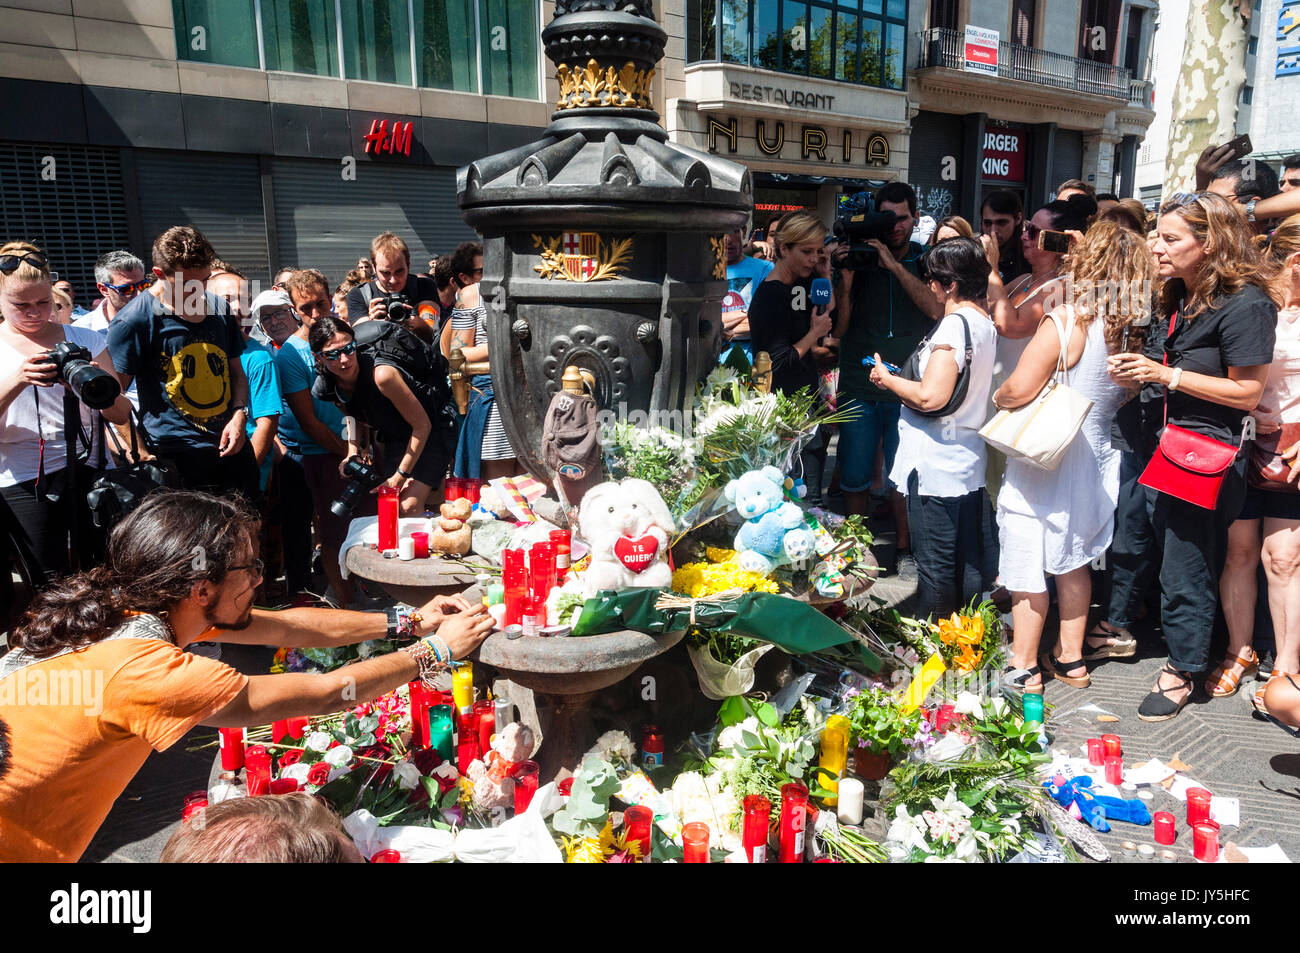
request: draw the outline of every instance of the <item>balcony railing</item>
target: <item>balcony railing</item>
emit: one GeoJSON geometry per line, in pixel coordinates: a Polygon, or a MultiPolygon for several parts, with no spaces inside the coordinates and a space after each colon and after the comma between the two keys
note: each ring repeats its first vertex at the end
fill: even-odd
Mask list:
{"type": "MultiPolygon", "coordinates": [[[[1129,101],[1132,94],[1130,71],[1124,68],[1006,42],[999,42],[998,77],[1129,101]]],[[[945,28],[932,28],[922,33],[919,68],[939,67],[962,70],[965,66],[964,49],[964,32],[945,28]]]]}
{"type": "Polygon", "coordinates": [[[1139,106],[1150,110],[1154,109],[1153,86],[1152,81],[1130,80],[1129,105],[1139,106]]]}

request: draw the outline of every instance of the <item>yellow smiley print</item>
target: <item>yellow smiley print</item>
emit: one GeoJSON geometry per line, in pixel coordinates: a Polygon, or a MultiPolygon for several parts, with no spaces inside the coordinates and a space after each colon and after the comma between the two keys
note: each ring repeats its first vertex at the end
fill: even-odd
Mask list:
{"type": "Polygon", "coordinates": [[[218,346],[207,342],[191,342],[170,356],[163,356],[166,392],[174,407],[188,418],[203,421],[220,416],[226,411],[230,400],[230,380],[227,356],[218,346]]]}

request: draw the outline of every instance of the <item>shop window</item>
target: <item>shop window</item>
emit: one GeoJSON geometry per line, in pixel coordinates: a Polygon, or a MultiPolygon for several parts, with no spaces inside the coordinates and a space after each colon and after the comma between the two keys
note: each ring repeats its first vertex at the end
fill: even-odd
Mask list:
{"type": "Polygon", "coordinates": [[[715,58],[708,16],[721,32],[722,60],[766,69],[900,89],[903,85],[907,22],[907,0],[715,0],[687,0],[687,62],[707,61],[715,58]]]}
{"type": "Polygon", "coordinates": [[[335,77],[339,76],[336,10],[333,0],[261,0],[263,39],[266,69],[335,77]]]}
{"type": "Polygon", "coordinates": [[[412,85],[410,27],[406,0],[375,0],[364,4],[342,3],[343,53],[346,76],[351,79],[407,85],[412,85]]]}
{"type": "Polygon", "coordinates": [[[479,0],[479,24],[484,94],[536,99],[538,95],[538,40],[537,9],[535,0],[479,0]]]}
{"type": "Polygon", "coordinates": [[[172,0],[178,59],[240,67],[257,68],[261,67],[254,0],[172,0]]]}
{"type": "Polygon", "coordinates": [[[955,30],[959,28],[959,0],[931,0],[929,24],[930,28],[938,28],[955,30]]]}
{"type": "MultiPolygon", "coordinates": [[[[467,92],[478,92],[477,65],[478,46],[473,0],[416,0],[413,4],[417,53],[417,73],[420,86],[467,92]]],[[[499,47],[507,41],[504,29],[496,33],[495,41],[499,47]]],[[[490,29],[484,29],[484,40],[490,45],[494,40],[490,29]]]]}
{"type": "Polygon", "coordinates": [[[1013,44],[1029,47],[1034,46],[1035,23],[1037,0],[1013,0],[1012,9],[1011,34],[1010,40],[1013,44]]]}

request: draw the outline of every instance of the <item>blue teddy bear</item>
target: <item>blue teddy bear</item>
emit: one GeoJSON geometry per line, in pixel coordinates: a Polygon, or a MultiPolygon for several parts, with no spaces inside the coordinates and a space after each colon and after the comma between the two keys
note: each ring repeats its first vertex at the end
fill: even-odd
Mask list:
{"type": "Polygon", "coordinates": [[[735,538],[735,548],[739,554],[739,564],[743,569],[767,575],[779,566],[807,559],[814,552],[816,539],[813,533],[805,526],[802,508],[784,498],[784,477],[778,468],[768,466],[758,470],[746,472],[726,485],[724,493],[745,521],[735,538]]]}

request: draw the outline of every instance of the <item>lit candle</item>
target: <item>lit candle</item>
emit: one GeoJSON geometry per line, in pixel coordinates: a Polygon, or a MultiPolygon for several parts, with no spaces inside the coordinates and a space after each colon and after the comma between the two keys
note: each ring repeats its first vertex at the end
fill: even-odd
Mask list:
{"type": "Polygon", "coordinates": [[[428,708],[430,700],[422,682],[417,679],[408,683],[409,695],[410,702],[409,706],[411,726],[411,746],[416,749],[423,749],[429,746],[428,708]]]}
{"type": "Polygon", "coordinates": [[[237,771],[245,766],[245,728],[240,728],[220,728],[219,733],[221,758],[223,771],[237,771]]]}
{"type": "Polygon", "coordinates": [[[1105,751],[1103,752],[1107,756],[1117,756],[1122,755],[1122,744],[1119,736],[1112,734],[1106,734],[1101,736],[1105,751]]]}
{"type": "Polygon", "coordinates": [[[864,784],[856,778],[848,777],[839,781],[838,794],[837,819],[842,823],[849,825],[857,825],[861,823],[863,815],[864,795],[864,784]]]}
{"type": "Polygon", "coordinates": [[[540,769],[537,762],[531,760],[515,763],[510,769],[509,774],[515,781],[515,811],[516,815],[522,814],[527,810],[538,787],[540,769]]]}
{"type": "Polygon", "coordinates": [[[682,829],[683,851],[683,863],[709,863],[710,859],[708,846],[709,838],[709,827],[702,822],[694,822],[683,825],[682,829]]]}
{"type": "Polygon", "coordinates": [[[752,863],[766,863],[766,852],[769,835],[771,802],[761,795],[747,795],[743,802],[743,824],[742,843],[748,859],[752,863]]]}
{"type": "Polygon", "coordinates": [[[636,842],[640,844],[640,856],[642,860],[648,860],[651,852],[651,827],[653,820],[653,812],[649,807],[639,805],[628,808],[624,815],[624,825],[626,829],[626,839],[629,843],[636,842]]]}
{"type": "Polygon", "coordinates": [[[416,531],[411,533],[410,538],[413,544],[414,552],[414,558],[419,559],[429,558],[429,536],[428,532],[416,531]]]}
{"type": "Polygon", "coordinates": [[[247,748],[245,755],[245,767],[247,792],[248,796],[255,796],[267,794],[269,789],[271,765],[271,757],[264,746],[258,745],[247,748]]]}
{"type": "Polygon", "coordinates": [[[463,718],[468,718],[472,712],[474,701],[473,672],[472,662],[461,662],[453,671],[453,698],[458,711],[463,718]]]}
{"type": "Polygon", "coordinates": [[[807,812],[808,790],[802,783],[792,782],[781,786],[780,861],[784,863],[802,863],[804,851],[804,838],[807,812]]]}
{"type": "Polygon", "coordinates": [[[841,715],[831,715],[821,733],[820,742],[819,767],[827,770],[818,774],[818,782],[823,788],[832,792],[832,796],[824,798],[823,802],[830,807],[836,806],[837,798],[833,795],[839,789],[839,777],[843,774],[847,761],[847,752],[850,729],[850,724],[847,718],[841,715]]]}
{"type": "Polygon", "coordinates": [[[495,704],[490,700],[483,700],[474,703],[474,712],[477,722],[477,730],[479,749],[485,755],[490,749],[491,740],[495,732],[495,704]]]}

